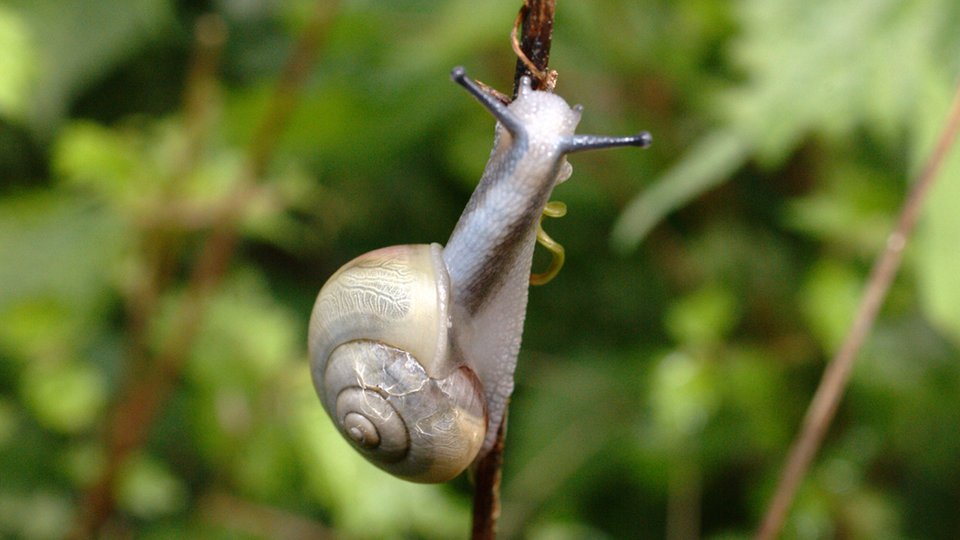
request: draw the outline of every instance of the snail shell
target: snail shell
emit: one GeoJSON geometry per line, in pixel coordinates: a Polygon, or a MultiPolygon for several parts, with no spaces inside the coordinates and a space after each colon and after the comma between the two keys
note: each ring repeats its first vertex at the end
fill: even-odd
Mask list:
{"type": "Polygon", "coordinates": [[[474,460],[484,439],[486,420],[480,382],[468,367],[451,359],[448,344],[450,285],[439,244],[394,246],[367,253],[346,264],[321,288],[310,321],[310,350],[312,379],[324,406],[346,439],[372,463],[392,474],[415,482],[441,482],[457,476],[474,460]]]}

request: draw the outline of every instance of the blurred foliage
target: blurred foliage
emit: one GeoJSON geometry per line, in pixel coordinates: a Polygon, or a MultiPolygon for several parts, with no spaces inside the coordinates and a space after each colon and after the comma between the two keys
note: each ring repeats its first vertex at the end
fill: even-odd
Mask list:
{"type": "MultiPolygon", "coordinates": [[[[142,538],[464,537],[468,528],[470,480],[432,487],[403,483],[367,465],[341,441],[314,397],[306,365],[306,325],[316,290],[341,263],[383,245],[445,240],[480,173],[491,141],[491,118],[447,78],[454,64],[506,91],[515,64],[506,38],[520,1],[385,2],[97,0],[9,0],[0,9],[0,448],[0,537],[61,538],[105,469],[116,466],[114,533],[142,538]],[[123,389],[176,349],[184,330],[196,327],[145,443],[116,465],[104,438],[123,389]],[[250,179],[250,163],[284,63],[319,7],[324,22],[317,56],[263,174],[250,179]],[[225,274],[201,301],[190,277],[214,229],[223,222],[239,230],[237,249],[225,274]],[[228,30],[222,55],[204,68],[192,31],[204,13],[216,13],[228,30]]],[[[649,128],[656,140],[649,152],[623,150],[574,157],[575,175],[554,194],[569,205],[568,217],[548,223],[551,235],[566,246],[568,264],[552,284],[532,291],[507,442],[502,535],[536,539],[678,537],[680,530],[716,539],[747,538],[766,507],[786,451],[825,363],[847,331],[871,261],[884,244],[909,182],[933,147],[960,72],[960,5],[954,0],[680,0],[609,1],[560,2],[552,52],[561,96],[586,106],[582,132],[625,133],[649,128]]],[[[960,399],[960,149],[951,151],[903,268],[859,362],[837,420],[792,511],[784,538],[952,538],[960,527],[960,399]]]]}

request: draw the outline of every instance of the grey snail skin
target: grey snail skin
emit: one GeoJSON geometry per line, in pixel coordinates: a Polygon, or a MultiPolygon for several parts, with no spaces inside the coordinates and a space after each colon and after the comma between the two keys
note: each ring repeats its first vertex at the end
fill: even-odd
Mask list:
{"type": "Polygon", "coordinates": [[[481,178],[445,246],[431,244],[390,246],[360,256],[340,268],[319,291],[308,329],[312,381],[323,406],[347,441],[371,463],[398,477],[415,482],[434,483],[453,479],[492,447],[514,385],[513,376],[520,347],[537,226],[554,187],[573,173],[566,156],[577,151],[620,146],[648,147],[652,138],[645,132],[624,138],[574,134],[583,108],[572,107],[556,94],[532,90],[529,78],[522,79],[517,98],[507,106],[486,92],[459,67],[452,70],[452,79],[476,97],[497,119],[493,149],[481,178]]]}

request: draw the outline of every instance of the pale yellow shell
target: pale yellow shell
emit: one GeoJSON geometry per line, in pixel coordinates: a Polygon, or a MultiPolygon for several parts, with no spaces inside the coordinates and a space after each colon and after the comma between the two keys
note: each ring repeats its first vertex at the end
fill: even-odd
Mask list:
{"type": "Polygon", "coordinates": [[[319,293],[311,318],[309,342],[313,382],[324,406],[348,442],[375,465],[404,479],[421,482],[441,482],[455,477],[474,460],[484,439],[486,421],[481,386],[471,370],[450,357],[448,345],[449,280],[443,263],[439,244],[394,246],[370,252],[351,261],[332,276],[319,293]]]}

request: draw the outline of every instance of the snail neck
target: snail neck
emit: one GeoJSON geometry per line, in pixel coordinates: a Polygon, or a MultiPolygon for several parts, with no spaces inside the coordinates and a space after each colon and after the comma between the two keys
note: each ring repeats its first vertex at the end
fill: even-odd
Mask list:
{"type": "Polygon", "coordinates": [[[536,226],[553,188],[568,168],[561,153],[534,160],[517,158],[523,153],[510,150],[498,153],[497,148],[509,135],[499,135],[497,144],[481,180],[459,220],[443,252],[443,257],[449,274],[451,290],[451,346],[483,381],[487,407],[488,425],[481,455],[492,446],[513,388],[513,375],[519,351],[526,309],[531,266],[536,237],[536,226]]]}
{"type": "Polygon", "coordinates": [[[537,159],[530,159],[530,152],[523,148],[518,152],[519,140],[506,152],[497,152],[498,148],[510,134],[499,132],[493,153],[478,186],[470,198],[444,249],[444,258],[451,280],[453,303],[472,314],[477,313],[496,296],[509,280],[518,278],[526,287],[529,277],[536,226],[553,189],[560,179],[560,171],[566,163],[561,153],[540,151],[545,154],[537,159]]]}

